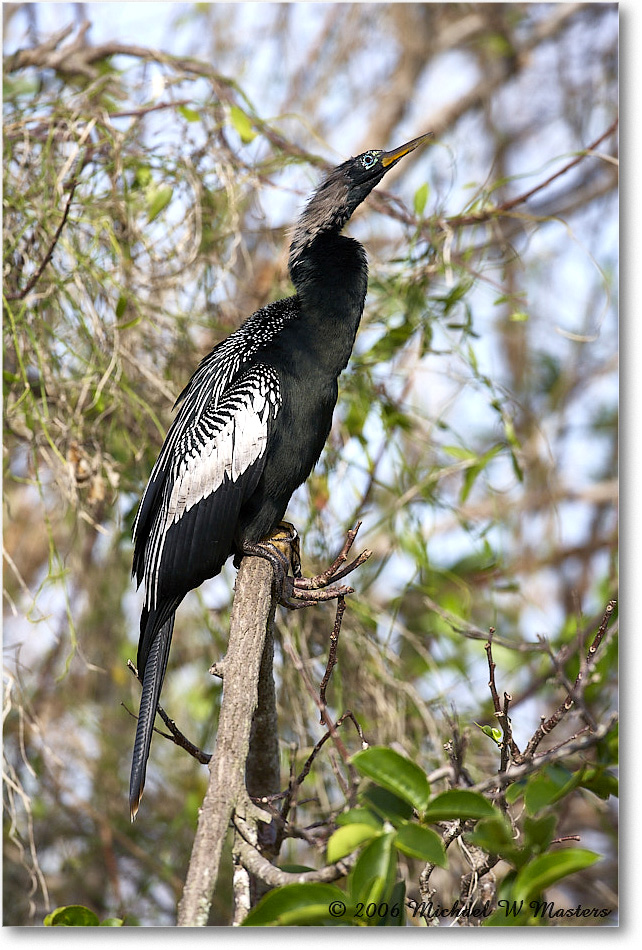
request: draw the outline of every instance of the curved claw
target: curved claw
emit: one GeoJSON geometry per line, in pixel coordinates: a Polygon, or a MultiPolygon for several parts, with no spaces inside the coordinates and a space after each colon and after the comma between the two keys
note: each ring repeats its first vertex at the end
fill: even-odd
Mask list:
{"type": "Polygon", "coordinates": [[[348,554],[360,525],[349,532],[344,547],[331,566],[323,573],[311,578],[301,577],[301,566],[299,536],[293,525],[288,522],[281,522],[270,536],[258,542],[245,542],[242,547],[243,554],[261,557],[269,561],[273,567],[275,588],[280,604],[289,609],[296,610],[353,593],[352,587],[342,585],[330,587],[351,572],[371,556],[371,551],[365,551],[351,562],[346,564],[348,554]],[[289,577],[288,572],[291,567],[294,577],[289,577]]]}
{"type": "Polygon", "coordinates": [[[277,546],[268,540],[255,543],[251,542],[245,542],[242,547],[243,554],[262,558],[269,561],[273,569],[276,589],[280,596],[284,588],[287,577],[289,565],[289,561],[286,555],[277,546]]]}

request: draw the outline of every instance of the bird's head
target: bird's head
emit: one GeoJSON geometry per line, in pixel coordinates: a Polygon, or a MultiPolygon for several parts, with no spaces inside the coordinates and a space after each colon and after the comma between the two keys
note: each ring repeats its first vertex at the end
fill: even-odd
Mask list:
{"type": "Polygon", "coordinates": [[[424,143],[433,133],[427,133],[391,150],[371,149],[344,162],[332,170],[311,197],[294,231],[290,254],[290,269],[296,266],[305,250],[319,234],[340,231],[357,207],[390,170],[405,156],[424,143]]]}
{"type": "Polygon", "coordinates": [[[337,168],[335,172],[341,172],[349,183],[349,189],[357,195],[361,195],[359,201],[363,200],[376,184],[405,156],[413,151],[431,137],[432,133],[427,133],[391,150],[371,149],[345,162],[337,168]]]}

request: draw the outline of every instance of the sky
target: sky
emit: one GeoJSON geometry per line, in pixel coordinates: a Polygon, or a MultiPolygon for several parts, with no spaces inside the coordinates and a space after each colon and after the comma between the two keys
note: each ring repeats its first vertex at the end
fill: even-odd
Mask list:
{"type": "MultiPolygon", "coordinates": [[[[194,52],[187,47],[194,32],[175,28],[176,15],[183,9],[189,13],[191,4],[161,3],[111,3],[103,2],[83,4],[83,12],[92,23],[91,39],[95,43],[110,39],[141,43],[162,48],[171,48],[175,53],[194,52]]],[[[77,19],[76,5],[67,3],[38,3],[38,26],[42,36],[77,19]]],[[[254,76],[261,77],[262,71],[255,60],[256,69],[246,68],[243,73],[243,86],[262,114],[267,115],[279,104],[267,102],[254,76]]],[[[305,50],[305,41],[314,20],[323,12],[318,4],[298,4],[297,11],[301,50],[305,50]]],[[[566,270],[558,266],[554,271],[561,286],[582,286],[583,281],[574,276],[574,268],[582,268],[586,263],[581,250],[577,260],[566,258],[566,270]]],[[[18,15],[12,22],[5,41],[7,52],[25,43],[25,17],[18,15]]],[[[287,191],[272,193],[272,210],[287,220],[292,213],[291,199],[288,208],[287,191]]],[[[482,371],[495,372],[493,351],[485,344],[483,337],[477,344],[482,371]]],[[[631,21],[640,21],[636,5],[624,3],[622,7],[626,26],[624,43],[632,42],[631,21]]],[[[431,101],[441,94],[447,99],[457,94],[455,89],[444,90],[439,76],[428,75],[426,82],[432,84],[431,101]]],[[[636,347],[635,341],[629,334],[638,327],[637,321],[624,321],[622,329],[628,353],[636,347]]],[[[244,4],[245,14],[254,25],[264,14],[261,3],[244,4]]],[[[453,545],[461,544],[461,539],[441,537],[440,542],[443,557],[453,557],[453,545]]],[[[556,285],[542,285],[541,295],[548,294],[554,306],[558,295],[556,285]]],[[[474,421],[476,403],[473,397],[469,403],[469,413],[462,423],[474,421]]],[[[565,314],[561,312],[559,322],[562,329],[576,330],[571,320],[565,322],[565,314]]],[[[486,318],[490,324],[493,318],[493,300],[488,296],[486,318]]],[[[421,180],[418,176],[414,182],[404,182],[407,197],[421,180]]],[[[439,391],[439,376],[435,372],[432,377],[437,403],[439,391]]],[[[580,449],[577,454],[581,468],[590,453],[580,449]]],[[[465,70],[453,73],[462,84],[466,82],[465,70]]],[[[484,304],[482,300],[477,306],[483,320],[484,304]]],[[[269,56],[268,50],[261,50],[253,56],[269,56]]],[[[617,234],[611,233],[610,242],[616,242],[617,234]]],[[[534,154],[531,167],[538,165],[534,154]]],[[[441,394],[447,399],[447,386],[441,394]]],[[[290,66],[297,64],[295,54],[290,66]]],[[[569,528],[573,534],[573,523],[571,518],[569,528]]],[[[564,345],[561,339],[558,344],[561,349],[564,345]]],[[[602,242],[608,237],[601,234],[602,242]]]]}

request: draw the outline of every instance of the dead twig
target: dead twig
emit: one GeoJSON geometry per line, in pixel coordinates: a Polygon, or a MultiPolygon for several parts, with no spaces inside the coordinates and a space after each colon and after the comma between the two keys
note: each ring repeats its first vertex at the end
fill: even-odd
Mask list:
{"type": "MultiPolygon", "coordinates": [[[[292,766],[291,770],[290,779],[287,789],[278,796],[272,796],[269,803],[262,799],[260,803],[269,807],[270,803],[280,798],[284,799],[278,816],[280,827],[277,839],[279,844],[285,836],[297,836],[309,841],[309,835],[297,829],[293,830],[287,823],[288,816],[295,802],[297,792],[307,777],[317,756],[332,734],[329,729],[317,742],[306,760],[300,773],[296,776],[292,766]]],[[[340,728],[347,719],[351,720],[361,740],[363,749],[368,745],[360,725],[351,710],[346,710],[335,723],[335,729],[340,728]]]]}
{"type": "Polygon", "coordinates": [[[611,600],[606,607],[598,630],[590,646],[586,657],[582,663],[572,689],[553,714],[542,722],[531,738],[523,754],[524,760],[532,757],[543,738],[555,729],[576,702],[585,686],[586,676],[595,659],[596,654],[603,639],[616,606],[616,600],[611,600]]]}
{"type": "MultiPolygon", "coordinates": [[[[166,733],[156,728],[154,730],[157,734],[170,741],[187,752],[201,764],[208,764],[212,758],[211,754],[204,752],[187,738],[177,726],[174,720],[171,719],[159,703],[157,706],[157,712],[170,732],[166,733]]],[[[140,682],[137,668],[131,660],[127,660],[127,666],[140,682]]],[[[126,710],[134,719],[139,718],[122,704],[126,710]]]]}
{"type": "Polygon", "coordinates": [[[600,144],[614,134],[618,126],[618,118],[616,118],[604,133],[584,149],[573,159],[552,175],[529,190],[495,207],[469,214],[448,218],[444,223],[449,229],[483,223],[502,215],[507,214],[519,205],[525,203],[533,196],[545,188],[557,179],[565,174],[587,157],[593,155],[600,144]]]}
{"type": "Polygon", "coordinates": [[[22,290],[12,293],[6,294],[6,299],[11,301],[16,300],[23,300],[31,291],[35,286],[52,257],[63,230],[66,224],[70,209],[78,183],[78,179],[76,176],[72,181],[69,190],[62,217],[43,260],[22,290]]]}
{"type": "Polygon", "coordinates": [[[489,686],[494,707],[495,715],[501,726],[503,735],[502,742],[500,746],[501,754],[499,772],[505,772],[511,753],[515,759],[520,756],[520,751],[512,736],[512,729],[508,711],[512,696],[504,691],[504,704],[502,707],[495,681],[495,673],[496,665],[492,656],[492,641],[495,629],[491,626],[485,648],[487,655],[489,670],[489,686]]]}
{"type": "Polygon", "coordinates": [[[342,620],[346,605],[344,596],[340,595],[337,600],[337,609],[333,628],[330,639],[330,648],[326,668],[320,685],[319,696],[320,700],[324,707],[326,706],[326,689],[330,679],[333,669],[337,662],[337,652],[342,620]]]}

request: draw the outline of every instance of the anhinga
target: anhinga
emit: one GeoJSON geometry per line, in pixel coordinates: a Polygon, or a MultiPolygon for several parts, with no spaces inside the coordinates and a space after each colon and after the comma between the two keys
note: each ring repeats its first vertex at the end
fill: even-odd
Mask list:
{"type": "Polygon", "coordinates": [[[429,137],[425,134],[391,151],[372,149],[337,166],[312,195],[294,230],[289,257],[289,272],[296,294],[258,310],[205,357],[176,402],[181,405],[154,466],[135,520],[133,573],[138,583],[145,582],[145,600],[141,617],[137,663],[142,690],[130,781],[130,808],[133,821],[142,796],[155,716],[168,659],[176,609],[188,592],[218,574],[230,554],[261,553],[259,545],[280,524],[293,491],[309,476],[327,439],[338,394],[337,378],[348,363],[364,306],[368,278],[366,254],[358,242],[339,233],[355,210],[394,165],[429,137]]]}

